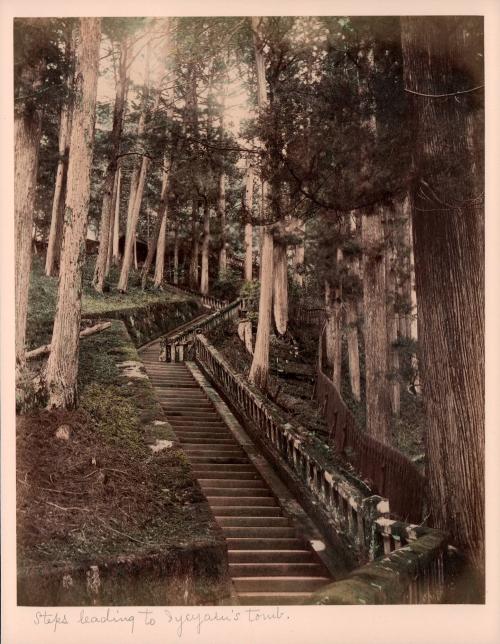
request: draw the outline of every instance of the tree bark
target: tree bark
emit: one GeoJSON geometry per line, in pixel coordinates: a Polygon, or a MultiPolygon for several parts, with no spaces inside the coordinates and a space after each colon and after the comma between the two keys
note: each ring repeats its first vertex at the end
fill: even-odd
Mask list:
{"type": "Polygon", "coordinates": [[[209,261],[210,239],[210,210],[208,200],[205,200],[204,208],[203,229],[201,264],[200,291],[203,295],[208,295],[209,289],[209,261]]]}
{"type": "MultiPolygon", "coordinates": [[[[142,156],[141,162],[135,162],[131,178],[129,199],[127,213],[127,223],[124,253],[119,281],[117,288],[121,292],[126,292],[128,287],[128,279],[132,263],[137,271],[136,229],[139,217],[146,176],[149,165],[149,157],[142,156]]],[[[138,124],[137,135],[139,141],[143,141],[145,132],[150,86],[150,66],[151,42],[148,42],[146,49],[145,68],[145,73],[141,106],[141,111],[138,124]]]]}
{"type": "Polygon", "coordinates": [[[287,330],[288,318],[288,285],[287,248],[285,244],[275,242],[274,247],[274,266],[273,273],[274,277],[273,284],[273,305],[275,326],[278,334],[284,336],[287,330]]]}
{"type": "Polygon", "coordinates": [[[341,310],[341,301],[339,289],[332,289],[328,281],[329,280],[325,280],[325,301],[326,321],[325,336],[326,358],[328,366],[332,369],[332,380],[340,396],[341,394],[341,369],[342,347],[341,310]]]}
{"type": "Polygon", "coordinates": [[[259,314],[257,332],[252,363],[249,375],[249,380],[263,390],[266,389],[269,369],[269,346],[272,310],[273,270],[273,252],[274,242],[272,232],[268,226],[264,226],[262,234],[263,240],[261,254],[260,281],[259,314]]]}
{"type": "Polygon", "coordinates": [[[359,353],[358,322],[358,315],[356,301],[352,298],[347,298],[345,303],[346,305],[346,332],[347,338],[348,360],[350,386],[352,394],[355,400],[361,402],[360,370],[359,353]]]}
{"type": "Polygon", "coordinates": [[[110,228],[108,238],[108,248],[106,265],[105,276],[108,277],[112,262],[114,238],[114,229],[116,221],[117,201],[119,198],[118,194],[119,184],[120,168],[118,167],[115,174],[115,179],[113,189],[112,202],[110,218],[110,228]]]}
{"type": "Polygon", "coordinates": [[[412,216],[418,310],[419,362],[427,420],[426,445],[430,524],[449,532],[453,544],[461,549],[484,577],[484,238],[483,114],[484,97],[481,89],[458,96],[454,92],[483,85],[483,69],[472,66],[482,52],[482,18],[467,16],[426,17],[401,18],[405,86],[421,94],[408,96],[410,110],[415,116],[414,165],[418,179],[412,188],[412,216]],[[426,94],[452,94],[442,99],[423,96],[426,94]]]}
{"type": "Polygon", "coordinates": [[[69,159],[65,219],[65,233],[63,243],[57,305],[51,342],[52,348],[47,364],[46,383],[49,396],[48,408],[73,408],[77,403],[77,381],[79,346],[79,331],[81,317],[82,269],[85,256],[85,243],[90,193],[90,180],[93,152],[100,37],[100,18],[80,18],[76,38],[75,97],[69,159]]]}
{"type": "MultiPolygon", "coordinates": [[[[271,327],[273,284],[273,277],[274,269],[273,265],[274,245],[273,232],[269,226],[263,225],[261,229],[260,278],[259,312],[254,354],[249,375],[249,380],[264,390],[267,386],[269,367],[269,344],[271,327]]],[[[251,21],[253,33],[254,50],[256,65],[258,102],[259,110],[265,110],[268,106],[263,45],[258,32],[260,19],[252,16],[251,21]]],[[[264,221],[268,202],[268,184],[262,179],[262,189],[261,216],[264,221]]]]}
{"type": "Polygon", "coordinates": [[[293,257],[292,261],[293,269],[293,280],[296,285],[301,288],[304,286],[304,279],[303,270],[305,255],[305,223],[301,222],[299,227],[302,233],[302,239],[300,243],[295,245],[293,252],[293,257]]]}
{"type": "Polygon", "coordinates": [[[392,415],[400,416],[400,393],[399,370],[399,357],[398,352],[394,345],[398,339],[398,318],[395,311],[396,289],[395,262],[395,250],[392,244],[392,229],[393,224],[390,220],[386,224],[385,274],[386,273],[386,316],[388,363],[389,389],[392,415]]]}
{"type": "Polygon", "coordinates": [[[253,227],[250,219],[253,209],[254,174],[253,166],[251,164],[250,160],[247,160],[247,164],[245,184],[245,207],[247,218],[244,231],[245,256],[244,263],[244,278],[247,283],[251,282],[253,278],[253,227]]]}
{"type": "Polygon", "coordinates": [[[148,244],[148,252],[142,270],[141,280],[142,290],[146,288],[148,274],[152,265],[153,259],[156,251],[156,265],[154,283],[155,287],[160,287],[163,280],[164,264],[164,256],[166,244],[166,229],[168,206],[168,194],[169,180],[170,172],[166,168],[163,173],[159,208],[154,230],[148,244]],[[160,250],[160,237],[162,248],[162,256],[159,258],[160,250]]]}
{"type": "Polygon", "coordinates": [[[227,271],[227,247],[226,224],[226,212],[225,189],[225,185],[226,177],[222,172],[219,177],[218,200],[218,212],[221,234],[220,240],[219,261],[218,271],[219,279],[223,278],[227,271]]]}
{"type": "Polygon", "coordinates": [[[67,172],[67,163],[69,151],[68,147],[71,125],[71,107],[66,101],[61,110],[59,134],[59,157],[57,166],[50,228],[45,267],[45,274],[48,276],[55,276],[58,272],[63,229],[64,215],[64,206],[67,172]]]}
{"type": "Polygon", "coordinates": [[[363,214],[362,219],[364,323],[366,398],[366,423],[368,434],[385,443],[390,443],[390,404],[387,379],[388,367],[386,301],[386,282],[384,252],[384,232],[381,209],[377,208],[372,214],[363,214]]]}
{"type": "MultiPolygon", "coordinates": [[[[14,125],[15,157],[15,247],[16,257],[15,288],[16,316],[16,364],[21,368],[25,365],[25,346],[29,288],[31,264],[33,221],[38,165],[38,161],[41,132],[41,112],[28,100],[23,101],[23,106],[16,109],[14,125]]],[[[35,94],[40,84],[40,68],[26,66],[22,73],[25,86],[31,88],[35,94]]]]}
{"type": "Polygon", "coordinates": [[[128,281],[130,270],[132,266],[132,261],[136,262],[136,228],[139,217],[140,209],[149,161],[148,157],[143,157],[141,167],[134,205],[131,213],[129,233],[126,238],[123,259],[120,276],[117,288],[119,292],[126,293],[128,288],[128,281]]]}
{"type": "Polygon", "coordinates": [[[174,232],[174,238],[173,261],[173,283],[177,285],[179,281],[179,239],[178,224],[176,224],[174,232]]]}
{"type": "Polygon", "coordinates": [[[120,49],[120,59],[117,79],[111,138],[111,148],[108,168],[103,190],[103,199],[101,213],[100,240],[98,254],[96,261],[93,279],[94,288],[99,294],[103,292],[105,278],[107,273],[111,223],[115,215],[114,208],[113,194],[116,186],[116,178],[123,125],[123,117],[125,108],[128,82],[127,78],[128,56],[128,43],[122,42],[120,49]]]}
{"type": "Polygon", "coordinates": [[[119,246],[120,224],[120,202],[121,180],[121,168],[119,164],[117,172],[117,178],[116,195],[114,217],[114,221],[112,241],[113,241],[112,254],[112,262],[116,267],[119,263],[119,246]]]}
{"type": "Polygon", "coordinates": [[[198,199],[193,197],[192,204],[191,235],[191,254],[189,268],[189,284],[192,289],[197,290],[198,288],[198,264],[199,250],[198,227],[198,199]]]}

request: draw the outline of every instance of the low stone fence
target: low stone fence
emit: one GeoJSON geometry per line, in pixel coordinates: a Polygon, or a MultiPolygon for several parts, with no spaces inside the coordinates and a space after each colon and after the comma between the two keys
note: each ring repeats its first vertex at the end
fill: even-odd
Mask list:
{"type": "Polygon", "coordinates": [[[196,299],[192,298],[185,301],[176,301],[154,302],[146,305],[83,315],[87,319],[115,319],[120,320],[124,323],[135,346],[140,346],[157,338],[184,323],[200,315],[204,310],[196,299]]]}
{"type": "Polygon", "coordinates": [[[208,295],[204,295],[197,291],[187,288],[189,287],[181,286],[172,283],[168,283],[168,287],[173,290],[183,294],[190,295],[199,299],[203,305],[213,309],[220,310],[227,306],[229,302],[226,300],[220,300],[214,297],[208,295]]]}
{"type": "MultiPolygon", "coordinates": [[[[369,495],[338,471],[319,454],[313,441],[305,441],[304,436],[290,423],[283,424],[280,419],[280,411],[242,377],[235,373],[227,362],[203,335],[197,334],[194,340],[195,359],[217,386],[257,440],[264,446],[282,475],[291,480],[307,508],[318,522],[331,544],[337,542],[340,534],[345,536],[358,555],[358,562],[372,561],[378,572],[381,566],[385,574],[398,581],[397,597],[399,602],[435,601],[443,587],[442,554],[446,547],[446,536],[436,530],[390,520],[388,500],[376,495],[369,495]],[[423,591],[428,585],[436,586],[432,593],[423,591]],[[389,560],[392,566],[384,567],[389,560]]],[[[318,603],[338,603],[325,594],[318,603]]],[[[356,570],[357,582],[364,577],[356,570]]],[[[371,593],[370,581],[362,581],[366,585],[371,593]]],[[[364,603],[355,600],[345,603],[364,603]]]]}
{"type": "Polygon", "coordinates": [[[161,342],[159,360],[165,362],[182,362],[188,359],[190,350],[193,345],[196,335],[210,329],[227,320],[233,320],[238,317],[241,305],[241,301],[238,299],[233,302],[218,310],[200,321],[194,321],[192,325],[188,325],[185,329],[178,333],[164,337],[161,342]]]}

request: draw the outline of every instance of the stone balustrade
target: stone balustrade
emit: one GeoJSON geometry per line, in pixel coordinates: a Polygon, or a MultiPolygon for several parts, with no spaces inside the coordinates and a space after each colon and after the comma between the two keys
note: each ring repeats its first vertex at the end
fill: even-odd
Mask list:
{"type": "Polygon", "coordinates": [[[241,301],[238,299],[233,302],[221,308],[212,314],[199,321],[195,321],[180,332],[176,334],[166,336],[161,339],[159,361],[166,362],[183,362],[189,358],[189,354],[194,342],[196,335],[210,329],[227,320],[235,320],[239,315],[241,301]]]}
{"type": "Polygon", "coordinates": [[[235,373],[227,362],[202,334],[194,338],[195,360],[222,391],[228,401],[257,437],[280,462],[282,467],[302,486],[303,498],[310,497],[322,518],[322,525],[330,526],[332,531],[343,534],[357,552],[360,562],[370,562],[352,573],[347,579],[328,586],[313,597],[312,603],[429,603],[439,601],[444,587],[444,557],[447,546],[447,536],[440,531],[390,519],[389,500],[376,495],[368,495],[359,489],[343,474],[316,454],[309,441],[304,441],[304,435],[290,423],[282,423],[279,419],[279,410],[259,393],[241,376],[235,373]],[[352,599],[352,588],[357,589],[358,601],[352,599]],[[371,584],[370,575],[378,581],[371,584]],[[379,595],[373,592],[380,587],[379,595]]]}

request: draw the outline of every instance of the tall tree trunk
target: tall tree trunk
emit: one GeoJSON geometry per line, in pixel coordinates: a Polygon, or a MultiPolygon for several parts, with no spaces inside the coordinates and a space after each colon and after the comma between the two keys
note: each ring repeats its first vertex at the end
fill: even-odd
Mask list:
{"type": "MultiPolygon", "coordinates": [[[[360,301],[356,287],[353,293],[343,294],[346,308],[346,329],[348,356],[348,363],[351,393],[356,401],[361,402],[360,366],[359,353],[359,334],[358,330],[360,301]]],[[[357,280],[361,281],[360,263],[358,257],[350,257],[347,261],[349,275],[357,280]]],[[[353,239],[358,240],[359,236],[357,226],[357,221],[355,213],[351,212],[349,216],[349,228],[350,234],[353,239]]]]}
{"type": "Polygon", "coordinates": [[[191,235],[191,254],[189,268],[189,286],[195,290],[198,288],[198,266],[199,250],[198,227],[198,202],[197,198],[193,198],[192,203],[191,235]]]}
{"type": "MultiPolygon", "coordinates": [[[[389,394],[386,301],[386,281],[384,243],[384,212],[381,206],[375,205],[370,212],[363,212],[361,220],[361,237],[363,252],[363,296],[366,398],[366,426],[368,434],[383,442],[390,443],[390,398],[389,394]]],[[[361,150],[363,162],[363,178],[369,179],[371,171],[370,145],[376,144],[377,134],[376,106],[370,80],[375,70],[374,50],[366,42],[358,61],[360,71],[359,82],[359,92],[362,105],[372,111],[372,115],[363,124],[367,135],[372,134],[374,141],[365,141],[361,150]]]]}
{"type": "Polygon", "coordinates": [[[119,262],[119,247],[120,225],[120,202],[121,180],[121,167],[119,164],[117,172],[117,179],[116,196],[114,217],[113,238],[113,243],[112,258],[113,264],[117,266],[119,262]]]}
{"type": "MultiPolygon", "coordinates": [[[[28,298],[31,264],[33,224],[33,215],[35,200],[40,140],[41,136],[41,115],[39,110],[25,98],[22,107],[17,108],[15,112],[14,130],[15,150],[15,233],[16,270],[15,276],[16,330],[16,363],[21,369],[25,366],[25,348],[28,298]]],[[[38,91],[40,83],[40,67],[27,67],[21,72],[26,86],[34,94],[38,91]]]]}
{"type": "MultiPolygon", "coordinates": [[[[136,271],[138,267],[136,241],[136,230],[139,217],[145,182],[146,175],[149,165],[149,158],[143,155],[140,162],[135,162],[131,178],[129,199],[127,213],[127,222],[125,247],[118,287],[119,292],[126,292],[128,287],[128,278],[133,261],[136,271]]],[[[150,86],[150,69],[151,41],[146,45],[145,72],[140,114],[137,132],[138,140],[142,142],[145,132],[150,86]]]]}
{"type": "Polygon", "coordinates": [[[221,233],[220,242],[218,270],[219,279],[223,278],[227,271],[227,247],[226,224],[226,212],[225,189],[225,183],[226,179],[224,174],[222,172],[219,177],[218,200],[218,213],[221,233]]]}
{"type": "Polygon", "coordinates": [[[178,224],[176,224],[174,234],[174,241],[173,264],[173,282],[176,286],[179,281],[179,237],[178,224]]]}
{"type": "Polygon", "coordinates": [[[200,292],[205,295],[207,295],[209,291],[209,257],[210,235],[210,210],[208,200],[205,200],[204,208],[203,227],[203,237],[202,244],[201,265],[200,292]]]}
{"type": "Polygon", "coordinates": [[[390,390],[391,411],[396,416],[400,416],[400,394],[399,371],[399,357],[397,349],[394,346],[398,339],[398,319],[395,311],[396,289],[395,262],[395,251],[392,246],[390,226],[393,225],[389,220],[386,224],[385,274],[386,272],[386,315],[388,362],[388,366],[390,390]]]}
{"type": "MultiPolygon", "coordinates": [[[[249,375],[249,380],[262,389],[266,389],[269,367],[269,344],[271,327],[273,284],[273,276],[274,270],[273,265],[274,245],[273,232],[270,226],[264,225],[261,229],[260,278],[259,312],[254,354],[249,375]]],[[[258,106],[260,111],[267,110],[268,102],[266,86],[265,65],[262,42],[258,32],[260,19],[252,16],[251,21],[253,33],[254,50],[256,65],[258,106]]],[[[268,183],[262,180],[262,193],[261,214],[264,221],[268,202],[268,183]]]]}
{"type": "Polygon", "coordinates": [[[327,280],[325,280],[325,301],[326,323],[325,332],[326,360],[328,365],[332,370],[332,380],[340,396],[341,394],[341,359],[342,355],[341,302],[339,289],[333,289],[327,280]]]}
{"type": "Polygon", "coordinates": [[[113,252],[114,234],[114,229],[116,221],[116,210],[118,195],[118,191],[120,170],[118,166],[115,176],[112,199],[112,203],[110,219],[110,227],[108,239],[108,247],[106,267],[105,275],[108,276],[111,267],[112,261],[113,252]]]}
{"type": "Polygon", "coordinates": [[[153,233],[148,244],[148,252],[142,269],[141,282],[143,291],[147,283],[147,277],[153,262],[156,251],[155,287],[160,287],[163,280],[164,264],[164,256],[166,244],[166,229],[168,206],[168,194],[169,178],[170,174],[168,170],[164,170],[162,177],[162,181],[160,201],[157,217],[153,233]],[[157,274],[158,272],[159,282],[157,284],[157,274]],[[160,250],[160,238],[162,248],[160,250]]]}
{"type": "Polygon", "coordinates": [[[275,326],[279,335],[283,335],[287,332],[288,316],[288,284],[287,249],[286,244],[275,242],[274,246],[273,293],[273,305],[275,326]]]}
{"type": "Polygon", "coordinates": [[[126,238],[123,259],[120,276],[117,288],[119,292],[124,293],[128,290],[128,281],[130,270],[132,266],[132,261],[137,262],[136,235],[136,228],[139,217],[140,209],[149,161],[148,157],[143,157],[136,194],[136,198],[134,204],[131,214],[130,225],[130,231],[126,238]]]}
{"type": "Polygon", "coordinates": [[[161,288],[164,280],[165,262],[166,243],[167,227],[167,217],[163,216],[161,223],[161,226],[159,232],[156,253],[154,280],[154,288],[161,288]]]}
{"type": "MultiPolygon", "coordinates": [[[[160,288],[163,282],[165,258],[168,209],[168,193],[173,161],[173,150],[169,149],[164,151],[161,193],[156,224],[151,238],[148,244],[148,253],[142,269],[142,288],[144,289],[147,282],[147,276],[149,272],[156,252],[154,283],[154,288],[160,288]]],[[[164,61],[164,69],[166,70],[171,59],[173,47],[172,38],[172,18],[165,18],[164,25],[166,36],[164,41],[162,54],[164,61]]],[[[169,124],[173,116],[173,87],[169,87],[166,91],[166,100],[167,104],[166,115],[169,124]]],[[[159,91],[156,96],[156,107],[158,107],[160,96],[159,91]]],[[[170,85],[172,81],[171,75],[167,73],[167,81],[170,85]]]]}
{"type": "Polygon", "coordinates": [[[292,275],[294,283],[301,288],[304,286],[304,279],[303,270],[305,255],[305,223],[301,222],[299,226],[302,233],[302,238],[299,244],[295,244],[293,251],[293,260],[292,258],[293,271],[292,275]]]}
{"type": "Polygon", "coordinates": [[[77,382],[82,285],[82,271],[85,254],[85,242],[90,194],[90,180],[93,150],[100,37],[100,18],[80,18],[76,35],[75,72],[75,97],[68,169],[65,221],[65,231],[61,256],[61,265],[58,295],[51,345],[51,352],[47,363],[46,382],[49,397],[48,408],[60,407],[71,408],[77,404],[77,382]]]}
{"type": "Polygon", "coordinates": [[[352,298],[346,298],[346,328],[349,372],[350,386],[352,394],[355,400],[361,402],[360,368],[359,355],[358,320],[358,316],[356,300],[352,298]]]}
{"type": "Polygon", "coordinates": [[[249,380],[261,389],[265,389],[267,385],[268,374],[269,370],[269,345],[272,310],[273,270],[273,252],[274,242],[272,232],[268,226],[264,226],[262,235],[263,239],[261,254],[260,280],[259,315],[257,332],[252,363],[249,375],[249,380]]]}
{"type": "Polygon", "coordinates": [[[113,196],[116,183],[116,178],[123,126],[123,118],[126,100],[128,82],[127,78],[128,56],[128,43],[122,42],[120,49],[120,60],[117,78],[116,91],[111,138],[111,149],[109,163],[103,191],[103,198],[101,214],[100,239],[98,254],[96,261],[93,279],[93,284],[96,291],[102,293],[107,272],[111,222],[115,215],[113,196]]]}
{"type": "Polygon", "coordinates": [[[463,550],[480,573],[484,575],[484,225],[483,127],[483,90],[477,89],[459,97],[453,93],[483,86],[483,69],[474,72],[473,61],[482,60],[482,18],[467,16],[425,17],[401,18],[405,84],[414,94],[408,96],[411,111],[415,116],[414,165],[418,178],[412,189],[412,215],[418,309],[419,361],[427,420],[427,473],[431,525],[448,531],[454,544],[463,550]],[[428,94],[446,94],[443,99],[432,98],[428,94]]]}
{"type": "Polygon", "coordinates": [[[253,167],[249,159],[247,160],[247,164],[245,184],[245,207],[247,219],[244,231],[245,256],[244,263],[244,278],[247,283],[252,281],[253,277],[253,229],[251,221],[251,217],[253,209],[254,173],[253,167]]]}
{"type": "Polygon", "coordinates": [[[368,433],[382,442],[390,442],[390,405],[387,375],[388,371],[387,350],[386,287],[384,252],[384,232],[381,208],[376,208],[372,214],[362,214],[363,276],[364,327],[366,398],[366,424],[368,433]]]}
{"type": "Polygon", "coordinates": [[[71,107],[66,101],[61,110],[60,121],[58,150],[59,154],[52,207],[51,221],[45,266],[45,274],[48,276],[55,276],[58,272],[64,220],[64,207],[67,172],[67,165],[69,150],[69,142],[71,126],[71,107]]]}

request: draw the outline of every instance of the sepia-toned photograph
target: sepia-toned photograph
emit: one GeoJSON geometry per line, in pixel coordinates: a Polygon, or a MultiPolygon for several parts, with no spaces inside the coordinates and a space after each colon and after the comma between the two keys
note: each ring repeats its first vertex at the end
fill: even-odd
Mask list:
{"type": "Polygon", "coordinates": [[[485,102],[484,18],[480,15],[279,15],[275,16],[23,17],[13,19],[15,308],[16,600],[19,607],[261,606],[255,614],[277,619],[283,606],[485,604],[485,102]]]}

